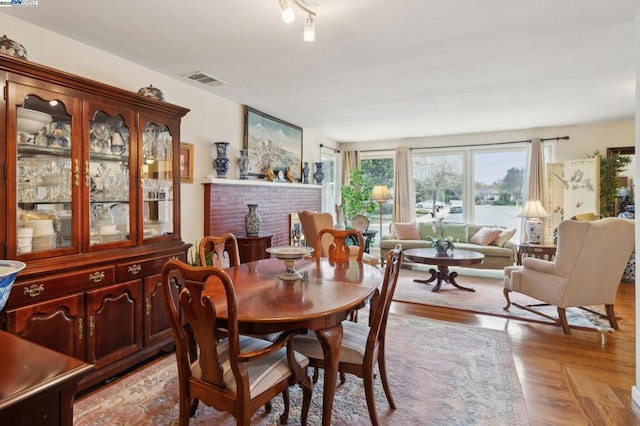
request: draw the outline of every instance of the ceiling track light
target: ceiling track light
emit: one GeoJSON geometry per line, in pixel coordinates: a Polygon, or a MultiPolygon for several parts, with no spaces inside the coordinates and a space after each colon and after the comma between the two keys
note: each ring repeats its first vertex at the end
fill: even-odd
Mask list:
{"type": "MultiPolygon", "coordinates": [[[[307,13],[307,18],[304,27],[304,33],[303,37],[304,41],[311,42],[315,41],[315,19],[316,13],[311,10],[303,4],[302,4],[300,0],[289,0],[303,11],[307,13]]],[[[295,21],[295,14],[288,0],[279,0],[280,7],[282,12],[282,18],[285,23],[289,23],[295,21]]]]}

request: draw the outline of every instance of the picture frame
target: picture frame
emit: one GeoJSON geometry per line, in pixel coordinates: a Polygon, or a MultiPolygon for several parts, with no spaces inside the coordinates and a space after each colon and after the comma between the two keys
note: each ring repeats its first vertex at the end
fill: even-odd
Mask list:
{"type": "Polygon", "coordinates": [[[297,182],[301,179],[302,168],[303,130],[302,128],[269,115],[245,105],[245,120],[244,145],[248,152],[249,159],[248,176],[265,179],[269,164],[273,170],[285,170],[288,166],[292,171],[297,182]]]}
{"type": "Polygon", "coordinates": [[[179,166],[180,178],[181,182],[193,183],[193,173],[194,151],[194,144],[180,142],[179,161],[179,166]]]}

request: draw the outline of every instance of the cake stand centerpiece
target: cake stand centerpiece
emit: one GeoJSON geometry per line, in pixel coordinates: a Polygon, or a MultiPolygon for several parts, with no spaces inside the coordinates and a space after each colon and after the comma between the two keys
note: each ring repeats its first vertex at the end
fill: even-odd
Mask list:
{"type": "Polygon", "coordinates": [[[314,248],[303,246],[278,246],[276,247],[271,247],[266,249],[266,251],[272,254],[277,258],[283,261],[286,267],[286,270],[278,275],[279,278],[283,280],[297,280],[302,278],[302,274],[301,274],[295,270],[295,261],[300,259],[308,255],[314,251],[314,248]]]}

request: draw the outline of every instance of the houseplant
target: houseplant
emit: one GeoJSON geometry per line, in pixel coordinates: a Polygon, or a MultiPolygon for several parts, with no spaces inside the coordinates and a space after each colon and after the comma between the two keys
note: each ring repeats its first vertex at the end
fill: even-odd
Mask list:
{"type": "Polygon", "coordinates": [[[631,161],[631,157],[615,153],[605,156],[597,150],[593,154],[588,156],[589,158],[600,157],[600,215],[603,217],[609,217],[614,215],[616,203],[620,186],[619,179],[619,175],[631,161]]]}
{"type": "Polygon", "coordinates": [[[445,230],[444,219],[446,216],[446,212],[445,214],[438,212],[436,214],[436,219],[433,223],[432,230],[435,236],[427,236],[426,240],[431,242],[434,249],[436,249],[437,253],[444,256],[450,250],[454,251],[455,247],[452,236],[445,237],[445,230]]]}
{"type": "Polygon", "coordinates": [[[363,169],[357,168],[350,173],[350,184],[341,186],[342,200],[342,207],[346,223],[348,227],[353,227],[353,221],[357,215],[367,213],[372,214],[375,210],[377,204],[370,199],[372,188],[366,184],[363,169]]]}

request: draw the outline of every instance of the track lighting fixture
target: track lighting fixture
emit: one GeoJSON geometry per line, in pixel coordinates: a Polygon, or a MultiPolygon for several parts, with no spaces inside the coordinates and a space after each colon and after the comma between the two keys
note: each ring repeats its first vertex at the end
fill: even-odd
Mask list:
{"type": "Polygon", "coordinates": [[[289,23],[295,21],[295,14],[290,2],[294,4],[303,11],[307,13],[307,18],[304,27],[304,33],[303,40],[309,42],[313,42],[315,39],[315,19],[316,13],[311,10],[302,4],[300,0],[279,0],[279,4],[282,12],[282,18],[285,23],[289,23]]]}

